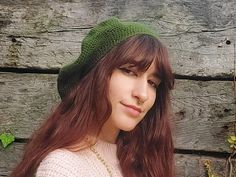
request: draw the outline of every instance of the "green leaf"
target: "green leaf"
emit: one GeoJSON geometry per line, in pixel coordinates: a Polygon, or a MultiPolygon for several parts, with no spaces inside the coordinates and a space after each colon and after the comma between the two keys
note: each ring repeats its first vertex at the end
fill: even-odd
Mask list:
{"type": "Polygon", "coordinates": [[[10,144],[15,141],[15,136],[14,135],[10,133],[4,133],[6,132],[2,133],[0,136],[0,139],[2,143],[4,148],[5,148],[10,144]]]}
{"type": "Polygon", "coordinates": [[[230,136],[230,139],[234,141],[236,141],[236,136],[230,136]]]}
{"type": "Polygon", "coordinates": [[[234,141],[232,139],[228,139],[228,141],[230,144],[234,144],[234,141]]]}

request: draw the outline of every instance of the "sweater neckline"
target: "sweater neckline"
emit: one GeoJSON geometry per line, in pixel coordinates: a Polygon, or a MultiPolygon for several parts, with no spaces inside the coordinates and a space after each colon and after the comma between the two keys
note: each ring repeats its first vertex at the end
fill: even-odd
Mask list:
{"type": "Polygon", "coordinates": [[[117,158],[117,145],[100,139],[98,139],[94,146],[93,146],[96,150],[107,162],[115,165],[119,164],[119,162],[117,158]]]}

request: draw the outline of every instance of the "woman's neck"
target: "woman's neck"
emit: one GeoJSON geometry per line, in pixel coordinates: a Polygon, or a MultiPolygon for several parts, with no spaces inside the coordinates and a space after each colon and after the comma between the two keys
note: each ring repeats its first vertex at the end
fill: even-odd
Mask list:
{"type": "Polygon", "coordinates": [[[108,141],[106,142],[113,143],[113,145],[116,141],[118,135],[120,131],[120,130],[111,125],[110,121],[109,123],[109,118],[107,122],[105,122],[99,135],[99,139],[100,139],[104,141],[108,141]]]}

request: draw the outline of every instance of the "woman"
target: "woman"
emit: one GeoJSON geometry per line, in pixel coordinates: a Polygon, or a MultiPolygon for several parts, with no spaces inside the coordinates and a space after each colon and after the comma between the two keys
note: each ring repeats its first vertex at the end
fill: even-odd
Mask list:
{"type": "Polygon", "coordinates": [[[123,22],[116,18],[111,18],[94,27],[88,34],[82,42],[81,53],[78,59],[73,63],[61,68],[58,78],[58,89],[62,100],[38,131],[34,133],[26,147],[23,159],[13,172],[11,177],[30,177],[34,175],[38,177],[104,177],[108,176],[127,177],[173,177],[173,146],[169,121],[169,111],[170,101],[169,94],[174,84],[174,78],[168,61],[167,50],[158,39],[156,33],[144,25],[133,22],[123,22]]]}

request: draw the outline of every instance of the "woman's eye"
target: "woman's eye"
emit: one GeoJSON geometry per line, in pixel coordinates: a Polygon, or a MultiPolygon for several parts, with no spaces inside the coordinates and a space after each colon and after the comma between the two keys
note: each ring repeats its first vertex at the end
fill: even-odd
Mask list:
{"type": "Polygon", "coordinates": [[[136,76],[137,74],[133,71],[129,69],[125,68],[119,68],[121,71],[127,74],[136,76]]]}
{"type": "Polygon", "coordinates": [[[148,82],[152,87],[156,89],[158,86],[154,81],[149,80],[148,82]]]}

